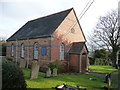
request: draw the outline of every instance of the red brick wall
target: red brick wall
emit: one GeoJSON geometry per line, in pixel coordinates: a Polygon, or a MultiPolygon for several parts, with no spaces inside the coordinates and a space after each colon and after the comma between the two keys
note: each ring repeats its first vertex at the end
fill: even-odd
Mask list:
{"type": "MultiPolygon", "coordinates": [[[[60,25],[53,34],[53,37],[51,43],[52,41],[52,50],[51,48],[52,53],[51,58],[53,61],[56,60],[60,60],[60,51],[59,53],[60,47],[60,43],[64,43],[65,45],[65,54],[66,54],[68,53],[73,42],[84,42],[86,41],[82,32],[81,28],[78,23],[77,20],[76,16],[75,15],[73,10],[72,10],[60,25]],[[74,26],[75,32],[73,33],[72,34],[71,29],[74,24],[77,24],[74,26]]],[[[67,61],[67,57],[65,55],[65,60],[60,61],[63,62],[65,63],[65,61],[68,65],[67,61]]],[[[74,61],[77,59],[75,59],[72,61],[71,62],[75,63],[78,61],[74,61]]],[[[78,58],[76,57],[70,57],[73,58],[78,58]]],[[[74,68],[78,68],[77,66],[74,68]]],[[[73,67],[75,65],[74,63],[73,67]]],[[[67,67],[66,69],[68,69],[67,67]]]]}
{"type": "Polygon", "coordinates": [[[85,45],[82,50],[80,55],[78,54],[70,54],[69,57],[69,71],[78,72],[84,72],[88,69],[88,65],[87,52],[85,45]],[[85,51],[86,55],[82,55],[85,51]]]}
{"type": "Polygon", "coordinates": [[[88,53],[85,46],[84,46],[81,53],[80,57],[81,61],[81,71],[84,72],[87,70],[88,70],[88,57],[87,53],[88,53]],[[85,53],[87,54],[82,54],[85,53]]]}
{"type": "MultiPolygon", "coordinates": [[[[37,42],[41,45],[47,45],[52,47],[47,47],[47,55],[45,56],[41,56],[41,47],[39,47],[39,56],[40,66],[43,67],[41,66],[46,66],[47,63],[50,62],[57,60],[61,59],[60,58],[60,54],[59,52],[60,48],[60,44],[62,41],[65,45],[65,55],[68,53],[72,43],[75,42],[84,42],[86,41],[84,37],[83,33],[80,26],[79,25],[77,21],[77,19],[75,15],[73,10],[72,10],[60,25],[53,34],[52,36],[54,37],[50,38],[42,38],[26,40],[20,40],[18,41],[18,45],[20,46],[23,42],[25,44],[23,45],[28,45],[29,42],[30,47],[25,47],[25,52],[28,52],[26,53],[25,53],[25,57],[23,60],[20,56],[20,47],[19,47],[18,48],[18,53],[17,51],[18,55],[17,54],[18,58],[18,61],[22,60],[29,61],[30,64],[33,59],[33,46],[35,42],[37,42]],[[77,24],[74,26],[75,32],[73,33],[72,34],[71,29],[74,24],[77,24]],[[28,53],[29,52],[31,53],[28,53]]],[[[16,54],[14,54],[14,57],[11,57],[10,52],[11,48],[10,50],[10,47],[13,42],[15,46],[16,45],[16,41],[8,41],[7,53],[7,57],[10,58],[12,58],[15,62],[16,58],[16,54]]],[[[67,60],[66,56],[65,56],[65,60],[61,61],[61,63],[66,64],[67,62],[67,60]]],[[[16,46],[15,48],[15,53],[16,51],[16,46]]],[[[73,61],[74,63],[76,62],[74,61],[73,61]]]]}
{"type": "Polygon", "coordinates": [[[77,21],[77,19],[75,15],[73,10],[72,10],[60,25],[53,34],[52,45],[53,46],[52,49],[52,60],[59,60],[60,57],[59,56],[60,43],[62,42],[64,43],[66,47],[65,49],[66,49],[65,51],[67,54],[70,48],[72,43],[75,42],[84,42],[86,41],[83,34],[81,29],[77,21]],[[77,24],[74,26],[75,32],[73,33],[72,34],[71,29],[74,24],[77,24]]]}
{"type": "Polygon", "coordinates": [[[35,42],[38,42],[39,44],[40,45],[39,48],[39,57],[40,65],[42,66],[50,61],[51,61],[51,55],[50,57],[51,52],[50,47],[51,42],[50,44],[51,41],[50,40],[52,39],[48,38],[40,38],[36,39],[24,40],[12,41],[8,41],[7,44],[7,58],[10,58],[14,60],[12,61],[16,61],[16,43],[18,47],[17,48],[17,59],[19,63],[21,59],[22,60],[25,60],[27,62],[31,63],[31,62],[33,59],[33,46],[35,42]],[[41,47],[40,46],[46,46],[47,48],[47,55],[46,56],[42,56],[41,53],[41,47]],[[20,55],[21,53],[21,44],[23,43],[25,47],[25,57],[23,58],[22,59],[20,55]],[[11,45],[14,44],[14,55],[15,56],[11,57],[11,45]]]}
{"type": "Polygon", "coordinates": [[[78,72],[78,70],[79,64],[78,66],[79,55],[74,54],[70,54],[69,57],[69,71],[76,72],[78,72]]]}

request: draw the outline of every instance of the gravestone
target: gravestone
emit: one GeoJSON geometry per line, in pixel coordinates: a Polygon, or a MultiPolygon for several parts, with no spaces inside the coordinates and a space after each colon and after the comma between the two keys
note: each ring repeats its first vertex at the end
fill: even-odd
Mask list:
{"type": "Polygon", "coordinates": [[[111,82],[111,73],[109,73],[108,76],[108,90],[110,90],[111,82]]]}
{"type": "Polygon", "coordinates": [[[57,76],[57,69],[55,67],[53,70],[53,75],[52,73],[53,78],[55,76],[57,76]]]}
{"type": "Polygon", "coordinates": [[[49,67],[46,72],[46,76],[44,77],[48,77],[46,78],[51,77],[51,69],[49,67]]]}
{"type": "Polygon", "coordinates": [[[107,89],[110,90],[111,82],[111,73],[107,73],[109,74],[106,74],[105,83],[107,83],[107,89]]]}
{"type": "Polygon", "coordinates": [[[111,83],[111,78],[108,78],[108,86],[110,89],[111,83]]]}
{"type": "Polygon", "coordinates": [[[32,63],[31,71],[30,75],[30,79],[34,79],[38,78],[39,67],[40,67],[39,61],[37,61],[33,60],[32,63]]]}
{"type": "Polygon", "coordinates": [[[20,66],[18,67],[22,68],[25,68],[26,62],[25,60],[21,60],[20,62],[20,66]]]}

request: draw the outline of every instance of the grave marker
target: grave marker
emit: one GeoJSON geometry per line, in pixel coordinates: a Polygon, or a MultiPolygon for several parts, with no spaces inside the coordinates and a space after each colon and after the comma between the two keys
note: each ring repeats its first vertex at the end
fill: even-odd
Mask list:
{"type": "Polygon", "coordinates": [[[22,68],[25,68],[26,62],[25,60],[21,60],[20,62],[20,66],[18,67],[22,68]]]}
{"type": "Polygon", "coordinates": [[[48,77],[46,78],[51,77],[51,69],[49,67],[46,72],[46,76],[44,77],[48,77]]]}
{"type": "Polygon", "coordinates": [[[40,67],[39,61],[37,61],[33,60],[32,63],[31,71],[30,75],[30,79],[34,79],[38,78],[39,67],[40,67]]]}
{"type": "Polygon", "coordinates": [[[57,76],[57,69],[55,67],[53,70],[53,76],[52,74],[53,78],[55,76],[57,76]]]}

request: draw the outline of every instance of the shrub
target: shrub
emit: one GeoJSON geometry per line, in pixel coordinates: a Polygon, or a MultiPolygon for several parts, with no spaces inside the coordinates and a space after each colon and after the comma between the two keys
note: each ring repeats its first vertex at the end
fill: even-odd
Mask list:
{"type": "Polygon", "coordinates": [[[6,56],[6,43],[3,43],[2,46],[2,56],[6,56]]]}
{"type": "Polygon", "coordinates": [[[58,66],[52,63],[49,63],[48,66],[50,69],[53,69],[57,67],[58,66]]]}
{"type": "Polygon", "coordinates": [[[102,58],[95,58],[95,65],[107,65],[107,60],[102,58]]]}
{"type": "Polygon", "coordinates": [[[60,68],[60,62],[57,60],[48,64],[48,67],[51,69],[58,68],[56,69],[60,68]]]}
{"type": "Polygon", "coordinates": [[[27,84],[26,86],[26,84],[22,70],[16,65],[12,62],[7,60],[3,60],[2,63],[2,86],[3,90],[5,88],[15,88],[26,89],[27,84]]]}
{"type": "Polygon", "coordinates": [[[90,57],[88,59],[90,65],[94,65],[95,63],[95,59],[90,57]]]}

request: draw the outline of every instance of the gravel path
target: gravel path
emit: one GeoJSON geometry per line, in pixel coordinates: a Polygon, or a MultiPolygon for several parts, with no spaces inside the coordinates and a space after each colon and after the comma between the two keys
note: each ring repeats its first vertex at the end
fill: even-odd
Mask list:
{"type": "Polygon", "coordinates": [[[89,75],[91,75],[104,77],[107,75],[104,73],[97,73],[91,72],[89,73],[87,74],[89,75]]]}
{"type": "Polygon", "coordinates": [[[115,88],[119,88],[117,89],[120,90],[120,69],[119,71],[112,73],[112,74],[111,78],[115,80],[116,80],[116,84],[115,88]]]}
{"type": "Polygon", "coordinates": [[[118,72],[118,87],[120,90],[120,69],[118,72]]]}
{"type": "MultiPolygon", "coordinates": [[[[111,85],[113,83],[112,81],[114,78],[116,85],[114,86],[112,86],[116,88],[116,90],[120,90],[120,69],[119,71],[111,73],[111,85]]],[[[88,75],[92,75],[96,76],[105,77],[107,73],[95,73],[92,72],[88,73],[88,75]]]]}

